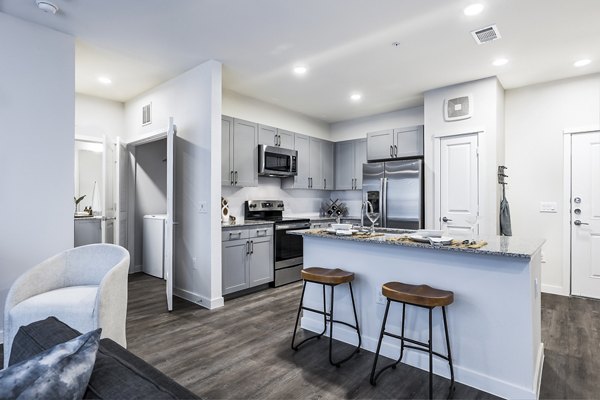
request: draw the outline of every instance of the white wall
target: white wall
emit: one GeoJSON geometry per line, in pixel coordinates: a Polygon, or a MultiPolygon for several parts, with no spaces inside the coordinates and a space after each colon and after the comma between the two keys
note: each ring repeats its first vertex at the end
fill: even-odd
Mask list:
{"type": "Polygon", "coordinates": [[[330,130],[329,123],[312,118],[300,113],[293,111],[253,98],[245,96],[229,90],[223,90],[223,101],[222,106],[223,114],[225,115],[279,128],[320,138],[330,140],[330,130]]]}
{"type": "Polygon", "coordinates": [[[361,138],[365,138],[367,133],[381,130],[406,127],[418,125],[422,125],[424,121],[424,107],[420,106],[381,114],[349,120],[338,122],[331,124],[331,140],[336,141],[340,141],[361,138]]]}
{"type": "Polygon", "coordinates": [[[95,137],[100,139],[105,135],[115,138],[118,137],[124,137],[125,125],[125,111],[123,103],[99,98],[78,93],[75,97],[75,136],[82,136],[95,137]]]}
{"type": "Polygon", "coordinates": [[[166,139],[156,141],[138,146],[135,148],[135,158],[136,162],[135,171],[135,254],[132,254],[132,263],[136,271],[143,263],[142,255],[143,231],[143,216],[150,214],[165,214],[167,203],[167,165],[165,160],[167,156],[167,146],[166,139]]]}
{"type": "Polygon", "coordinates": [[[503,88],[495,77],[484,79],[432,90],[425,93],[425,138],[424,142],[425,152],[425,211],[426,227],[433,228],[436,220],[435,199],[434,148],[436,144],[435,136],[442,135],[455,135],[480,132],[479,137],[479,169],[480,185],[479,210],[480,214],[479,225],[480,233],[495,235],[498,229],[498,200],[499,186],[497,182],[497,165],[503,160],[502,139],[504,135],[503,128],[502,104],[504,100],[503,88]],[[448,122],[444,120],[443,105],[445,99],[463,96],[471,93],[473,97],[473,116],[468,119],[448,122]]]}
{"type": "Polygon", "coordinates": [[[0,208],[3,212],[2,228],[0,232],[0,309],[4,310],[5,297],[13,281],[26,270],[43,260],[65,249],[73,247],[74,138],[74,38],[70,36],[0,13],[0,52],[3,56],[0,63],[1,89],[0,119],[2,123],[0,153],[0,189],[0,208]]]}
{"type": "Polygon", "coordinates": [[[563,129],[592,126],[600,127],[600,74],[596,74],[572,79],[557,81],[506,91],[506,163],[509,168],[507,172],[508,177],[507,196],[510,203],[514,235],[546,238],[546,242],[543,248],[542,287],[543,291],[567,295],[570,291],[569,264],[562,261],[564,256],[562,219],[564,214],[569,212],[569,205],[563,203],[563,129]],[[541,201],[557,202],[558,213],[539,213],[541,201]]]}
{"type": "MultiPolygon", "coordinates": [[[[175,219],[180,222],[175,229],[175,248],[174,281],[175,293],[209,308],[222,306],[221,282],[220,166],[221,162],[221,63],[214,61],[208,61],[126,103],[125,108],[126,138],[130,141],[150,136],[154,133],[167,131],[168,117],[172,116],[177,126],[176,153],[176,187],[175,219]],[[152,124],[141,127],[141,110],[148,102],[152,103],[152,124]],[[206,203],[207,213],[200,213],[200,203],[206,203]]],[[[130,228],[128,234],[133,234],[130,228]]]]}

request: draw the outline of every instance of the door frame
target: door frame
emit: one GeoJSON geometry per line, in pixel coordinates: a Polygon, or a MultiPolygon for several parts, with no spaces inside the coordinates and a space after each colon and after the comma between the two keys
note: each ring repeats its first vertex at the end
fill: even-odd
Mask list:
{"type": "Polygon", "coordinates": [[[562,275],[564,283],[562,287],[542,284],[542,289],[544,292],[567,296],[572,296],[572,279],[573,269],[572,262],[571,225],[571,183],[572,167],[571,163],[572,159],[572,136],[577,134],[595,132],[600,131],[600,126],[584,126],[586,127],[568,128],[563,130],[563,166],[563,206],[564,204],[562,221],[563,233],[563,267],[562,275]]]}
{"type": "MultiPolygon", "coordinates": [[[[478,150],[481,146],[481,138],[484,131],[483,129],[478,129],[476,130],[467,132],[455,133],[456,132],[438,134],[433,136],[433,151],[434,149],[433,162],[434,179],[433,194],[434,199],[433,208],[434,206],[433,219],[434,229],[441,229],[441,139],[445,138],[472,135],[476,135],[478,143],[478,150]]],[[[482,194],[481,169],[480,156],[477,157],[478,166],[477,183],[478,187],[477,196],[478,194],[477,207],[478,216],[480,215],[482,194]]],[[[481,232],[481,226],[479,228],[481,232]]]]}

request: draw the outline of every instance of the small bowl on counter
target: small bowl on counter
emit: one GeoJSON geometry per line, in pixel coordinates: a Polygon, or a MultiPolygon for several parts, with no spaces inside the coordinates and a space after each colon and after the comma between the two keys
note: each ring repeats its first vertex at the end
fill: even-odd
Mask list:
{"type": "Polygon", "coordinates": [[[348,231],[352,229],[352,224],[341,224],[334,223],[336,224],[331,224],[331,228],[337,231],[348,231]]]}

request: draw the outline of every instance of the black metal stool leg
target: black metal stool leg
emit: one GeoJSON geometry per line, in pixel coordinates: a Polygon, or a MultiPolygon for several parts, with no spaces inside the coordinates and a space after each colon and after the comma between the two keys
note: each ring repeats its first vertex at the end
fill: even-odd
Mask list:
{"type": "Polygon", "coordinates": [[[405,324],[406,304],[407,303],[402,303],[403,305],[403,310],[401,326],[401,348],[400,355],[398,359],[394,365],[393,364],[392,369],[396,369],[398,364],[399,364],[403,356],[404,346],[404,340],[405,324]]]}
{"type": "Polygon", "coordinates": [[[334,308],[334,285],[332,285],[331,288],[330,312],[329,315],[330,315],[329,338],[329,361],[331,365],[334,365],[339,368],[341,364],[337,363],[337,364],[333,362],[332,357],[333,338],[334,312],[333,314],[334,308]]]}
{"type": "Polygon", "coordinates": [[[433,385],[433,367],[432,363],[433,359],[432,346],[432,308],[429,308],[429,339],[428,343],[429,363],[429,399],[432,399],[433,385]]]}
{"type": "Polygon", "coordinates": [[[292,340],[291,347],[293,350],[297,350],[299,348],[296,346],[294,346],[294,343],[297,331],[297,327],[300,315],[302,310],[303,300],[304,295],[306,286],[306,281],[304,281],[303,286],[302,294],[301,296],[297,314],[296,322],[295,323],[293,335],[292,340]]]}
{"type": "MultiPolygon", "coordinates": [[[[310,340],[315,339],[319,339],[325,334],[327,325],[326,301],[325,296],[325,287],[323,284],[323,308],[324,324],[323,331],[320,333],[307,338],[295,345],[295,341],[298,325],[300,314],[303,308],[303,299],[306,287],[307,281],[304,281],[303,288],[297,315],[291,346],[293,350],[297,351],[301,345],[310,340]]],[[[311,311],[315,311],[316,310],[308,309],[311,311]]]]}
{"type": "Polygon", "coordinates": [[[386,323],[391,302],[388,298],[387,302],[381,329],[377,347],[375,355],[372,369],[371,373],[370,380],[371,385],[376,386],[376,380],[379,375],[383,370],[378,373],[377,376],[375,374],[378,358],[385,330],[386,323]]]}
{"type": "Polygon", "coordinates": [[[449,364],[451,379],[450,389],[449,390],[450,392],[449,397],[455,389],[455,384],[453,366],[452,358],[451,354],[449,337],[448,332],[446,313],[446,308],[444,305],[442,308],[445,335],[446,341],[447,351],[447,355],[449,364]]]}
{"type": "Polygon", "coordinates": [[[356,352],[358,353],[360,350],[362,342],[362,340],[360,332],[359,325],[356,308],[355,302],[353,294],[352,284],[353,283],[349,282],[349,286],[351,297],[354,315],[355,319],[356,329],[358,337],[358,343],[356,352]]]}

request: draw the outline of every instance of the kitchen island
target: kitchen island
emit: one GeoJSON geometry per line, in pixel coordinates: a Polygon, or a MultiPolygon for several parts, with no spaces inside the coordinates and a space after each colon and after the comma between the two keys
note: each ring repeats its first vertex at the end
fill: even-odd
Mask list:
{"type": "MultiPolygon", "coordinates": [[[[356,273],[353,285],[362,337],[362,347],[371,352],[375,351],[385,308],[385,299],[380,295],[382,284],[389,281],[398,281],[411,284],[424,284],[454,292],[456,301],[448,307],[448,324],[456,381],[507,398],[534,398],[538,397],[543,361],[543,345],[541,341],[541,313],[540,276],[542,240],[526,240],[513,237],[482,237],[488,244],[479,249],[442,246],[399,240],[401,233],[392,233],[371,237],[336,236],[317,229],[298,232],[304,236],[304,267],[339,268],[356,273]]],[[[406,321],[406,336],[426,342],[428,333],[427,310],[408,306],[406,321]]],[[[347,285],[341,285],[335,292],[335,319],[352,322],[353,314],[347,285]]],[[[441,309],[434,309],[433,330],[433,349],[445,354],[441,309]]],[[[309,283],[306,288],[305,306],[322,310],[322,292],[319,285],[309,283]]],[[[407,349],[402,362],[428,370],[428,357],[426,353],[407,349]]],[[[316,332],[322,332],[322,316],[305,310],[301,322],[302,328],[316,332]]],[[[388,320],[388,330],[399,334],[402,308],[400,304],[392,303],[388,320]]],[[[381,355],[394,359],[398,358],[400,341],[386,336],[381,349],[381,355]]],[[[339,323],[334,328],[334,338],[356,345],[356,333],[339,323]]],[[[434,374],[450,377],[447,361],[434,358],[434,374]]],[[[398,372],[388,373],[397,375],[386,379],[402,379],[398,372]]]]}

